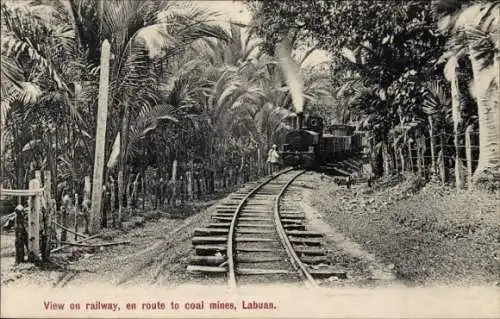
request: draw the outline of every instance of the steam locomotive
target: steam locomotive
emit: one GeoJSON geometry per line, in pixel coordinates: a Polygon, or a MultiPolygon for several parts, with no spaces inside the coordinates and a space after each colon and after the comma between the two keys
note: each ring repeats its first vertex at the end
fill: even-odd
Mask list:
{"type": "Polygon", "coordinates": [[[336,124],[325,127],[323,118],[318,116],[306,116],[298,114],[298,128],[290,132],[286,135],[282,146],[281,157],[285,166],[301,167],[306,169],[321,170],[325,170],[328,166],[347,159],[355,157],[362,157],[363,152],[366,142],[364,138],[364,134],[360,132],[355,132],[355,127],[350,125],[340,124],[336,124]]]}

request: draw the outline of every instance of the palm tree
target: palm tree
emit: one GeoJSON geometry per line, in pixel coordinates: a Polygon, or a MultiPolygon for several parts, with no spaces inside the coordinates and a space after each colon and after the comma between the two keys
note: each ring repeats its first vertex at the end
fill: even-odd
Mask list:
{"type": "MultiPolygon", "coordinates": [[[[68,25],[55,6],[40,4],[35,5],[30,3],[21,5],[14,1],[6,1],[1,5],[2,19],[2,31],[4,35],[2,39],[2,93],[6,93],[7,98],[2,101],[3,114],[12,105],[16,104],[19,109],[15,110],[12,115],[22,110],[28,122],[38,125],[36,120],[39,116],[56,128],[56,145],[54,149],[51,142],[45,147],[53,176],[57,178],[55,153],[58,149],[57,136],[64,132],[69,124],[74,127],[69,135],[75,145],[82,141],[85,128],[77,106],[74,102],[75,91],[70,79],[77,73],[93,73],[81,71],[87,67],[79,59],[78,51],[69,50],[74,42],[68,25]]],[[[57,179],[54,177],[52,190],[57,191],[57,179]]],[[[36,140],[32,140],[29,144],[34,146],[36,140]]],[[[20,127],[11,126],[12,130],[20,127]]],[[[72,155],[73,163],[77,162],[72,155]]]]}
{"type": "Polygon", "coordinates": [[[452,60],[466,55],[471,61],[473,76],[473,94],[476,99],[478,107],[480,142],[480,151],[479,162],[473,178],[477,181],[486,173],[497,174],[500,166],[500,150],[498,141],[500,137],[500,114],[498,97],[500,88],[500,81],[498,73],[500,40],[498,36],[500,3],[496,1],[471,1],[461,2],[457,1],[441,0],[434,3],[436,12],[440,17],[439,27],[442,32],[450,35],[449,49],[452,60]]]}
{"type": "MultiPolygon", "coordinates": [[[[170,1],[139,1],[129,0],[109,2],[105,6],[99,1],[76,0],[71,2],[70,7],[74,17],[85,17],[75,21],[82,22],[86,17],[93,18],[89,13],[97,13],[99,18],[97,22],[100,37],[109,40],[113,57],[110,67],[111,97],[110,111],[119,113],[120,123],[113,123],[115,135],[119,125],[120,137],[119,176],[119,201],[123,196],[123,185],[128,148],[130,127],[130,119],[137,114],[141,108],[154,106],[157,102],[158,73],[154,65],[159,61],[167,60],[184,49],[192,43],[204,37],[214,37],[225,38],[227,34],[219,27],[208,23],[211,18],[210,14],[194,7],[181,8],[178,2],[170,1]]],[[[84,35],[88,24],[84,23],[73,23],[79,28],[77,34],[84,35]]],[[[96,39],[87,39],[86,43],[95,44],[96,39]]]]}
{"type": "MultiPolygon", "coordinates": [[[[433,174],[437,172],[435,148],[435,136],[444,126],[451,116],[450,99],[444,87],[439,81],[435,80],[427,83],[427,87],[424,93],[424,100],[422,109],[427,116],[429,127],[429,132],[431,152],[431,170],[433,174]]],[[[458,149],[456,146],[456,153],[458,157],[458,149]]]]}

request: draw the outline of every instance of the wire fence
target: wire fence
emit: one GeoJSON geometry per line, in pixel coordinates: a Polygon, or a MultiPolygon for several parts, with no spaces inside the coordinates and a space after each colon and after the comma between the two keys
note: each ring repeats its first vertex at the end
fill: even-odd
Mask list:
{"type": "MultiPolygon", "coordinates": [[[[248,156],[243,161],[243,165],[217,168],[209,168],[201,166],[195,166],[190,163],[181,163],[171,168],[171,179],[163,166],[163,173],[157,168],[150,167],[146,172],[129,174],[136,178],[129,178],[124,187],[122,201],[118,200],[118,187],[117,178],[111,176],[110,181],[104,184],[102,202],[100,215],[101,223],[100,227],[122,227],[138,216],[137,212],[147,212],[154,211],[162,213],[174,213],[180,217],[191,210],[182,208],[189,204],[195,206],[208,200],[215,199],[235,190],[250,181],[256,180],[269,174],[269,168],[263,160],[257,160],[256,156],[248,156]]],[[[89,232],[90,219],[93,214],[91,211],[90,190],[92,183],[90,176],[86,176],[83,181],[84,187],[83,191],[59,194],[56,206],[56,198],[50,195],[50,171],[45,171],[43,176],[49,176],[49,181],[44,183],[49,197],[51,216],[48,223],[43,226],[43,233],[50,234],[50,249],[57,251],[67,247],[70,242],[78,243],[78,238],[91,238],[84,235],[89,232]]],[[[14,217],[13,212],[3,222],[14,217]]],[[[24,196],[19,204],[26,203],[24,196]]],[[[29,206],[29,200],[24,206],[29,206]]]]}
{"type": "Polygon", "coordinates": [[[415,139],[414,141],[398,148],[396,150],[388,148],[390,169],[400,171],[410,171],[425,176],[435,175],[440,179],[442,183],[454,184],[458,187],[462,187],[470,185],[472,175],[479,162],[479,132],[471,131],[469,128],[465,133],[453,134],[446,132],[442,132],[425,137],[415,139]]]}

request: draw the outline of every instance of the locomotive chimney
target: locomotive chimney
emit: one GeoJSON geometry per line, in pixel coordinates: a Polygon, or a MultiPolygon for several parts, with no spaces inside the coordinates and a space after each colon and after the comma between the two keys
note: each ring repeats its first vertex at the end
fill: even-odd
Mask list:
{"type": "Polygon", "coordinates": [[[303,124],[304,116],[303,112],[299,112],[301,113],[297,113],[298,127],[299,130],[302,130],[303,128],[303,124]]]}

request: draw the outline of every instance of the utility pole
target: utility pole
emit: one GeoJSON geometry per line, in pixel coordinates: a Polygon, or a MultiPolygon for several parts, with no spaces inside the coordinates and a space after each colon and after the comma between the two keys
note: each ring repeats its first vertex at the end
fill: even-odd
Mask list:
{"type": "Polygon", "coordinates": [[[107,39],[105,39],[102,44],[100,62],[100,77],[98,102],[96,140],[94,167],[92,194],[92,201],[91,212],[89,222],[89,230],[90,234],[94,234],[99,230],[101,223],[101,211],[102,195],[103,177],[105,161],[105,145],[108,102],[110,55],[110,45],[107,39]]]}

